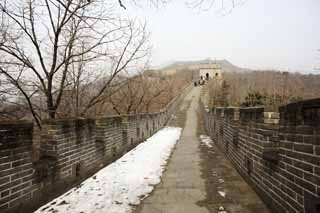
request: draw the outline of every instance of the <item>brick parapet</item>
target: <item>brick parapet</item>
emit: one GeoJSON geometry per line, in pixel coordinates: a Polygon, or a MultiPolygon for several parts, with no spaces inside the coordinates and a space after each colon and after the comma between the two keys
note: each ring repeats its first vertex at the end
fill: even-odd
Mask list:
{"type": "Polygon", "coordinates": [[[217,108],[209,110],[202,110],[206,130],[215,143],[219,146],[241,174],[267,203],[273,212],[318,212],[320,204],[320,144],[319,117],[320,99],[308,101],[281,107],[280,113],[264,112],[263,107],[251,108],[239,108],[240,116],[239,121],[233,120],[234,108],[217,108]]]}
{"type": "Polygon", "coordinates": [[[182,99],[190,90],[193,87],[190,85],[163,109],[155,113],[147,113],[132,115],[127,115],[104,117],[92,119],[63,119],[47,120],[43,122],[43,127],[40,133],[40,145],[39,156],[35,162],[32,161],[32,154],[33,124],[26,122],[0,123],[0,212],[15,212],[25,210],[24,212],[30,212],[43,202],[51,199],[56,196],[93,174],[100,169],[115,160],[163,127],[164,127],[174,112],[178,104],[182,99]]]}

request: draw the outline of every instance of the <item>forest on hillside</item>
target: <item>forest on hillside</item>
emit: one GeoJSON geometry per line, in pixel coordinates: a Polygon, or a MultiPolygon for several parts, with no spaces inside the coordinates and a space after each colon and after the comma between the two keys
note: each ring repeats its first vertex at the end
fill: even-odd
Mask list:
{"type": "Polygon", "coordinates": [[[211,106],[251,106],[264,105],[269,109],[275,111],[282,105],[302,100],[311,99],[320,97],[320,75],[314,74],[310,74],[292,73],[269,70],[267,71],[261,71],[243,72],[239,73],[235,72],[223,72],[223,82],[210,81],[206,86],[210,100],[209,102],[211,106]]]}

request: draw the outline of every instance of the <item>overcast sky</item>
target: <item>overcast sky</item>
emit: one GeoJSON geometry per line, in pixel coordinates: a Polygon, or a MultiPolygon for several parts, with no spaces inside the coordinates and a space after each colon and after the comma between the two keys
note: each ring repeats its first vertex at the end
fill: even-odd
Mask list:
{"type": "Polygon", "coordinates": [[[316,51],[320,48],[320,0],[249,0],[243,5],[234,9],[230,14],[222,16],[213,9],[207,12],[200,12],[186,8],[184,0],[172,0],[169,4],[158,10],[151,8],[145,7],[141,9],[134,7],[129,7],[124,13],[146,19],[151,33],[151,42],[153,46],[153,54],[152,61],[153,65],[160,65],[177,60],[195,60],[209,58],[226,59],[238,66],[256,69],[280,69],[293,71],[314,72],[316,66],[320,66],[320,52],[316,51]]]}

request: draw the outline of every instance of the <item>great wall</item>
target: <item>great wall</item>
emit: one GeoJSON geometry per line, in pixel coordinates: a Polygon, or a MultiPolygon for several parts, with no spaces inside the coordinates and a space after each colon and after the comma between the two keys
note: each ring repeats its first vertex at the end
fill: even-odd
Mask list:
{"type": "MultiPolygon", "coordinates": [[[[125,153],[166,125],[184,96],[192,90],[192,84],[184,89],[182,93],[170,102],[165,109],[156,113],[108,117],[91,119],[48,120],[44,122],[44,127],[40,133],[40,158],[36,161],[32,161],[33,149],[33,123],[0,123],[0,212],[31,212],[42,204],[59,195],[77,184],[120,157],[125,153]]],[[[200,113],[204,122],[206,132],[223,152],[240,174],[255,191],[273,212],[294,212],[315,213],[320,211],[320,98],[299,102],[280,107],[279,112],[265,112],[263,107],[218,107],[210,109],[200,102],[200,113]]]]}

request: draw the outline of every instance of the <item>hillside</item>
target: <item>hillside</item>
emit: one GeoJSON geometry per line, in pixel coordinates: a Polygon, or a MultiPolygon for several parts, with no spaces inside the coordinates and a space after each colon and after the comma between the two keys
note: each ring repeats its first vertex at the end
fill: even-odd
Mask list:
{"type": "Polygon", "coordinates": [[[251,71],[248,69],[241,68],[233,64],[227,60],[225,59],[220,60],[204,59],[205,60],[186,61],[179,61],[173,62],[170,64],[162,67],[160,70],[169,70],[176,69],[174,70],[189,69],[194,69],[194,67],[203,65],[204,64],[216,63],[220,65],[222,70],[228,72],[242,72],[251,71]]]}
{"type": "Polygon", "coordinates": [[[261,71],[241,72],[228,72],[224,73],[223,78],[224,85],[217,89],[214,81],[210,82],[206,85],[206,89],[208,97],[213,97],[211,101],[212,105],[225,106],[231,105],[232,106],[264,105],[269,110],[273,111],[277,110],[279,106],[298,101],[310,99],[319,98],[320,90],[320,75],[284,72],[269,70],[261,71]]]}
{"type": "Polygon", "coordinates": [[[244,68],[239,67],[231,63],[227,60],[223,59],[224,60],[219,60],[219,62],[223,71],[230,72],[245,72],[252,71],[252,70],[244,68]]]}

